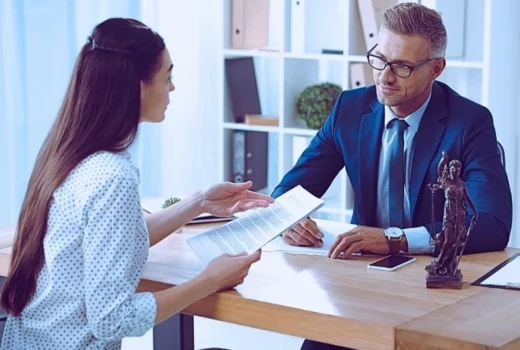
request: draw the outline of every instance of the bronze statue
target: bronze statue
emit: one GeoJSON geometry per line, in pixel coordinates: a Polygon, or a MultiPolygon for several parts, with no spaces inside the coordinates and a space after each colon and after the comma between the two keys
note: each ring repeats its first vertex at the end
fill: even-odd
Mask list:
{"type": "Polygon", "coordinates": [[[444,190],[445,200],[443,222],[441,231],[432,244],[438,244],[440,252],[437,258],[432,261],[426,268],[428,272],[427,281],[427,288],[449,288],[460,289],[462,286],[463,277],[458,265],[466,244],[468,237],[478,218],[475,206],[468,194],[466,186],[460,177],[462,165],[459,160],[450,160],[448,169],[448,156],[444,151],[438,166],[438,176],[437,183],[428,185],[432,193],[432,232],[434,232],[434,203],[433,198],[435,191],[440,189],[444,190]],[[473,215],[468,229],[465,225],[467,204],[471,207],[473,215]]]}

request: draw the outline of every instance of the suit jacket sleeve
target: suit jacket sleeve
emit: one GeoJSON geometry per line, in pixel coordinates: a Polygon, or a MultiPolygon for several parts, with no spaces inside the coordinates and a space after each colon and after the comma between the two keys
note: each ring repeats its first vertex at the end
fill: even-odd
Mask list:
{"type": "MultiPolygon", "coordinates": [[[[467,126],[462,136],[462,179],[466,183],[468,194],[475,204],[478,215],[478,220],[469,236],[464,253],[474,253],[504,250],[508,243],[512,224],[512,197],[507,175],[501,161],[497,147],[497,140],[491,114],[487,109],[483,108],[479,113],[467,126]]],[[[469,227],[469,222],[473,214],[468,204],[467,208],[466,227],[469,227]]],[[[436,225],[436,233],[440,232],[443,224],[439,221],[436,225]]],[[[427,230],[431,230],[429,224],[427,230]]]]}
{"type": "Polygon", "coordinates": [[[294,167],[283,177],[281,181],[272,193],[272,197],[277,197],[296,186],[300,185],[318,198],[324,194],[341,169],[344,165],[343,159],[336,143],[334,135],[335,131],[335,126],[341,116],[340,108],[344,94],[344,91],[337,99],[335,105],[329,114],[321,128],[320,128],[308,147],[302,154],[294,167]]]}

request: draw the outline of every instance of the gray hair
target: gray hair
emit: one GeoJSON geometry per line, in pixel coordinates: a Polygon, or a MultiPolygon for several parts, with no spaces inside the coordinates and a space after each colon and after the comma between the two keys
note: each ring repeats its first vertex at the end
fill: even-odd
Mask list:
{"type": "Polygon", "coordinates": [[[400,3],[389,8],[384,12],[381,24],[381,26],[394,33],[404,35],[417,35],[425,38],[429,41],[431,58],[436,57],[444,57],[447,44],[447,33],[441,17],[438,12],[423,5],[415,3],[400,3]]]}

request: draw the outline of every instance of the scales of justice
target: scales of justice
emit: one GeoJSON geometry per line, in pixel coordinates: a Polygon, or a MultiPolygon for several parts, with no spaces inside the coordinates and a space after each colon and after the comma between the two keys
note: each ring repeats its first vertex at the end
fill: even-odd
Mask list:
{"type": "Polygon", "coordinates": [[[466,184],[461,180],[462,163],[456,159],[449,161],[447,154],[443,152],[437,168],[438,176],[437,183],[427,185],[431,191],[432,205],[431,211],[432,217],[432,240],[430,244],[435,245],[438,255],[425,269],[428,273],[426,279],[426,288],[438,288],[461,289],[463,284],[463,276],[458,266],[469,236],[478,218],[476,208],[467,191],[466,184]],[[445,197],[444,211],[441,231],[435,236],[434,193],[439,190],[443,190],[445,197]],[[466,217],[468,204],[473,213],[468,227],[466,227],[466,217]]]}

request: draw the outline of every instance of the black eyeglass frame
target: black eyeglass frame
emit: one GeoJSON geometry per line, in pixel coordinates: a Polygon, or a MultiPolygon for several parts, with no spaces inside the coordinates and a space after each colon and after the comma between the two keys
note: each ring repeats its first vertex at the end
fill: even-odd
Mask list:
{"type": "Polygon", "coordinates": [[[375,44],[366,54],[367,61],[370,67],[379,71],[384,71],[388,65],[389,66],[393,74],[399,77],[403,78],[407,78],[411,75],[413,71],[431,61],[442,57],[434,57],[422,62],[415,65],[409,65],[404,63],[398,62],[390,62],[383,57],[372,54],[372,51],[376,48],[378,44],[375,44]],[[370,57],[374,57],[381,60],[385,63],[383,68],[377,68],[373,66],[370,62],[370,57]],[[398,65],[406,68],[409,70],[409,74],[405,76],[396,73],[394,69],[394,65],[398,65]]]}

